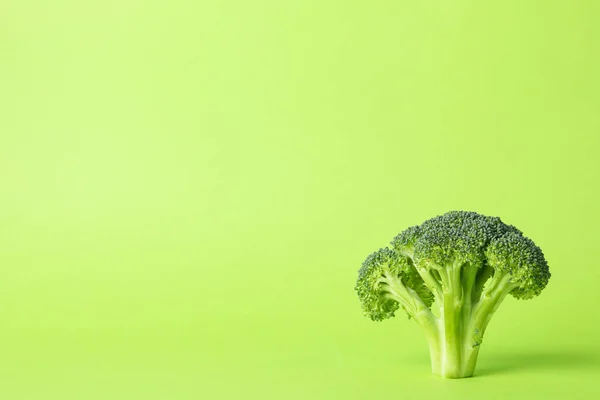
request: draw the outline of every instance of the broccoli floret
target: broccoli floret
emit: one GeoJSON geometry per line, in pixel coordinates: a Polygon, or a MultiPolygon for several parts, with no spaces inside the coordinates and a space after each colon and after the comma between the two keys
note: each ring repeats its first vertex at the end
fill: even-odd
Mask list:
{"type": "Polygon", "coordinates": [[[357,291],[362,303],[365,314],[373,320],[378,321],[394,316],[397,309],[401,306],[409,316],[414,318],[420,312],[430,307],[433,301],[431,293],[412,264],[409,258],[398,253],[394,249],[383,248],[367,257],[360,270],[357,286],[357,291]]]}
{"type": "Polygon", "coordinates": [[[423,329],[429,344],[433,373],[449,378],[470,377],[474,371],[480,346],[491,317],[508,294],[520,299],[528,299],[539,295],[548,283],[550,272],[542,251],[533,241],[527,238],[516,228],[502,222],[499,218],[483,216],[474,212],[453,211],[426,221],[420,225],[408,228],[393,239],[390,248],[384,248],[368,256],[360,270],[356,287],[365,315],[378,322],[394,316],[400,307],[423,329]],[[440,315],[435,315],[431,308],[434,301],[438,307],[440,315]]]}

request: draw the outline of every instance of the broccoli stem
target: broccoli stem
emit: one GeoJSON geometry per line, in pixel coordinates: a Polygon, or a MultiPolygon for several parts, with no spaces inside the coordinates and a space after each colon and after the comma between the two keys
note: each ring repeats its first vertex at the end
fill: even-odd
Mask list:
{"type": "Polygon", "coordinates": [[[466,340],[461,336],[457,336],[447,332],[442,332],[443,339],[438,346],[430,342],[429,347],[433,373],[446,378],[463,378],[472,376],[476,365],[479,349],[479,347],[471,347],[470,340],[466,340]]]}
{"type": "Polygon", "coordinates": [[[447,266],[443,281],[443,301],[439,318],[433,324],[425,325],[421,324],[428,338],[433,373],[448,378],[462,378],[472,376],[476,365],[480,346],[483,335],[494,313],[507,294],[515,287],[508,274],[497,274],[493,276],[488,286],[479,299],[473,300],[473,290],[481,292],[481,287],[474,287],[478,270],[469,265],[458,265],[447,266]],[[434,336],[430,331],[436,332],[434,336]]]}
{"type": "Polygon", "coordinates": [[[463,351],[462,330],[462,317],[461,313],[463,306],[461,279],[461,266],[457,265],[448,266],[445,282],[443,297],[443,309],[441,313],[443,332],[442,339],[441,375],[445,377],[461,377],[462,373],[462,355],[463,351]]]}
{"type": "Polygon", "coordinates": [[[481,298],[473,310],[471,318],[471,324],[470,328],[474,331],[477,330],[482,337],[489,323],[491,318],[508,293],[516,287],[517,285],[511,282],[510,275],[505,273],[503,274],[498,273],[493,276],[489,286],[483,293],[481,298]]]}
{"type": "MultiPolygon", "coordinates": [[[[423,330],[428,342],[433,373],[446,378],[463,378],[472,376],[476,365],[480,346],[483,336],[492,316],[505,297],[516,285],[511,282],[510,275],[497,272],[493,275],[484,265],[485,271],[470,264],[455,262],[435,269],[439,274],[440,282],[428,273],[424,280],[440,300],[440,314],[437,318],[423,302],[417,293],[409,287],[405,286],[400,278],[386,270],[380,280],[382,290],[385,296],[398,302],[423,330]],[[488,285],[484,285],[489,278],[488,285]]],[[[416,269],[423,276],[427,270],[416,269]]]]}
{"type": "Polygon", "coordinates": [[[429,343],[430,356],[432,365],[432,372],[437,375],[447,378],[463,378],[472,376],[476,364],[479,347],[474,348],[470,348],[468,341],[463,340],[463,337],[447,332],[442,327],[439,344],[437,345],[433,342],[429,343]]]}
{"type": "Polygon", "coordinates": [[[419,312],[414,318],[417,323],[422,329],[425,334],[429,347],[430,356],[431,360],[432,372],[439,375],[441,372],[441,360],[442,350],[440,336],[439,321],[428,309],[427,312],[419,312]]]}

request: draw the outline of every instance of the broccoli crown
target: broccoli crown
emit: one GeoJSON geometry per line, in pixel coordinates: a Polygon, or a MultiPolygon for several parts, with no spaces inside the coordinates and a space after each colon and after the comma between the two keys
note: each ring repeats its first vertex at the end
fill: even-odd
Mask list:
{"type": "Polygon", "coordinates": [[[499,218],[480,215],[474,212],[458,211],[452,211],[440,216],[435,217],[426,221],[420,225],[409,228],[395,237],[391,244],[400,251],[413,250],[416,262],[432,262],[440,266],[453,262],[466,263],[479,267],[485,261],[485,250],[492,239],[499,237],[508,232],[521,233],[512,226],[504,224],[499,218]]]}
{"type": "Polygon", "coordinates": [[[363,263],[359,271],[357,283],[355,288],[361,301],[365,315],[377,322],[394,316],[399,307],[399,303],[386,295],[386,288],[394,284],[394,280],[411,289],[419,296],[427,307],[431,306],[434,298],[415,269],[408,258],[392,249],[382,248],[368,256],[363,263]]]}
{"type": "Polygon", "coordinates": [[[484,265],[489,265],[495,270],[509,273],[513,283],[519,286],[510,292],[515,297],[525,299],[538,295],[547,284],[550,277],[549,269],[541,249],[531,240],[523,236],[522,232],[513,226],[503,223],[499,217],[490,217],[467,211],[453,211],[430,219],[417,226],[410,227],[399,234],[391,241],[392,246],[398,253],[410,255],[418,267],[429,269],[441,268],[454,263],[480,268],[484,265]]]}

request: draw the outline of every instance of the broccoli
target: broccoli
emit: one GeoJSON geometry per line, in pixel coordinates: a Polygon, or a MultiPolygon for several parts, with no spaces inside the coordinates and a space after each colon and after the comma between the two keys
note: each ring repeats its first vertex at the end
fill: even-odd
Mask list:
{"type": "Polygon", "coordinates": [[[383,248],[367,257],[359,271],[356,289],[365,315],[377,322],[394,316],[400,307],[422,328],[428,342],[433,373],[446,378],[465,378],[473,375],[481,343],[491,317],[508,294],[519,299],[529,299],[540,294],[549,281],[550,272],[542,250],[516,228],[502,222],[499,218],[480,215],[474,212],[454,211],[427,220],[420,225],[408,228],[393,239],[390,248],[383,248]],[[435,301],[439,312],[430,309],[435,301]]]}

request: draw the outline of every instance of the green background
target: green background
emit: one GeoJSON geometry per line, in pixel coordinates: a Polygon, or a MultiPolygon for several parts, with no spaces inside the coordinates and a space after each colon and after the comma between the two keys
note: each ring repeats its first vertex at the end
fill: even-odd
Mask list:
{"type": "Polygon", "coordinates": [[[69,399],[461,399],[552,398],[587,399],[600,396],[598,284],[600,105],[600,4],[596,1],[400,1],[280,0],[262,1],[145,1],[141,0],[53,1],[3,0],[0,9],[0,395],[6,400],[69,399]],[[402,317],[376,324],[363,317],[353,287],[362,260],[404,228],[454,208],[498,216],[515,225],[545,250],[553,276],[542,296],[528,302],[507,298],[490,325],[475,378],[455,381],[431,377],[426,343],[415,323],[402,317]]]}

